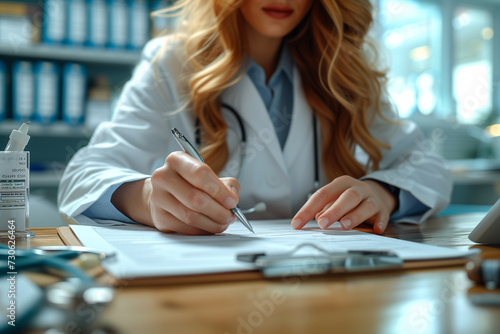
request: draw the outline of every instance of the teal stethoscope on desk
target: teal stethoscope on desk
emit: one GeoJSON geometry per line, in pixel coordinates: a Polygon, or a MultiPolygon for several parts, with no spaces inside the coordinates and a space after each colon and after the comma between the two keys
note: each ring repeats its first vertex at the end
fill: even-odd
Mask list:
{"type": "MultiPolygon", "coordinates": [[[[230,111],[236,119],[241,133],[241,144],[240,142],[241,151],[239,167],[239,170],[236,178],[239,179],[242,171],[243,163],[245,159],[247,139],[246,132],[243,122],[240,115],[238,113],[233,107],[226,103],[222,103],[221,107],[230,111]]],[[[314,147],[314,161],[315,165],[314,172],[315,173],[314,178],[313,191],[307,195],[308,199],[312,194],[312,193],[319,189],[319,161],[317,127],[317,121],[316,117],[313,112],[313,125],[314,147]]],[[[198,118],[196,118],[195,127],[195,141],[197,146],[200,147],[201,143],[200,122],[198,118]]],[[[257,203],[254,207],[246,210],[242,210],[244,214],[258,211],[265,211],[266,207],[264,203],[257,203]]]]}
{"type": "Polygon", "coordinates": [[[16,314],[16,327],[9,326],[6,321],[0,323],[0,333],[7,333],[11,331],[17,332],[24,326],[29,325],[32,320],[44,306],[54,308],[65,312],[67,316],[71,316],[72,320],[81,328],[83,333],[91,324],[88,319],[78,315],[77,308],[100,305],[98,306],[103,307],[109,303],[114,298],[114,291],[111,287],[97,286],[93,278],[87,275],[83,269],[95,266],[100,260],[111,258],[114,254],[102,252],[84,247],[70,246],[41,247],[34,249],[13,249],[0,244],[0,274],[2,280],[9,278],[15,278],[23,272],[28,271],[44,272],[63,277],[65,280],[44,288],[44,292],[38,300],[30,300],[30,305],[23,310],[22,314],[16,314]],[[80,267],[73,264],[68,261],[79,258],[80,267]]]}

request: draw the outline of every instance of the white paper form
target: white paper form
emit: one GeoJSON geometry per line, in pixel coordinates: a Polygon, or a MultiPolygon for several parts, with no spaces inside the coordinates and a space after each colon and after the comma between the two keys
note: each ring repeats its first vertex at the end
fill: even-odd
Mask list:
{"type": "Polygon", "coordinates": [[[470,252],[422,244],[356,231],[343,231],[338,223],[326,230],[321,230],[314,221],[298,231],[291,228],[289,220],[269,220],[265,221],[251,221],[255,234],[250,233],[242,224],[234,223],[223,234],[204,236],[192,236],[164,233],[143,225],[112,223],[119,226],[93,226],[71,225],[72,229],[83,245],[105,251],[113,251],[117,253],[116,259],[102,264],[113,276],[122,279],[130,279],[143,277],[170,276],[230,272],[255,269],[253,264],[236,261],[236,255],[244,253],[264,253],[268,254],[289,252],[298,245],[306,242],[315,244],[328,251],[369,250],[388,250],[394,252],[404,260],[425,260],[463,258],[473,253],[470,252]]]}

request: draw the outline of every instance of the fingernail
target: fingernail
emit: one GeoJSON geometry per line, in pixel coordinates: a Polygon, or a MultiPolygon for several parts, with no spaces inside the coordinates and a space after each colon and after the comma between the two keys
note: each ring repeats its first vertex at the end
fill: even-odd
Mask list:
{"type": "Polygon", "coordinates": [[[224,203],[227,208],[231,209],[235,207],[237,203],[232,197],[228,197],[225,201],[224,203]]]}
{"type": "Polygon", "coordinates": [[[380,221],[377,225],[380,231],[383,231],[384,227],[384,224],[381,222],[380,221]]]}
{"type": "Polygon", "coordinates": [[[231,187],[231,191],[237,196],[239,195],[237,189],[235,187],[231,187]]]}
{"type": "Polygon", "coordinates": [[[229,225],[233,224],[237,220],[236,216],[232,215],[227,219],[227,224],[229,225]]]}
{"type": "Polygon", "coordinates": [[[292,220],[291,224],[294,229],[295,229],[299,228],[302,223],[302,220],[300,219],[295,219],[293,220],[292,220]]]}
{"type": "Polygon", "coordinates": [[[351,220],[347,219],[343,219],[341,222],[344,227],[344,229],[350,229],[352,225],[352,224],[351,220]]]}
{"type": "Polygon", "coordinates": [[[329,223],[329,219],[327,218],[322,218],[318,221],[318,226],[319,224],[320,228],[324,229],[328,227],[329,223]]]}

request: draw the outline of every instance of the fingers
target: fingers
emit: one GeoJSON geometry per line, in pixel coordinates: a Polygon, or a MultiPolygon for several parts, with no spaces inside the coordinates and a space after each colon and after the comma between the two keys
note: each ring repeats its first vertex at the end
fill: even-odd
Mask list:
{"type": "Polygon", "coordinates": [[[374,231],[378,234],[383,234],[383,233],[387,227],[389,221],[389,217],[385,217],[381,216],[374,224],[374,231]]]}
{"type": "Polygon", "coordinates": [[[167,193],[163,193],[164,198],[159,200],[164,206],[158,206],[155,215],[155,227],[161,231],[176,232],[193,235],[194,234],[212,234],[221,233],[226,230],[228,226],[234,222],[234,219],[231,215],[225,224],[214,220],[201,213],[192,210],[181,203],[175,197],[167,193]]]}
{"type": "Polygon", "coordinates": [[[227,209],[232,209],[237,205],[238,201],[237,195],[230,191],[209,166],[200,162],[183,152],[174,152],[167,157],[165,164],[166,168],[170,168],[186,181],[193,187],[205,192],[227,209]]]}
{"type": "Polygon", "coordinates": [[[370,197],[360,202],[355,205],[351,202],[342,202],[349,196],[341,196],[330,209],[327,210],[319,217],[318,224],[321,228],[326,229],[334,222],[339,221],[343,229],[347,230],[351,229],[368,220],[378,214],[380,210],[376,201],[370,197]]]}
{"type": "Polygon", "coordinates": [[[151,178],[150,211],[151,209],[154,224],[159,230],[192,234],[220,233],[237,219],[230,210],[237,205],[240,187],[236,179],[228,178],[223,180],[219,179],[209,166],[191,157],[183,152],[175,152],[168,156],[164,165],[155,171],[151,178]]]}
{"type": "Polygon", "coordinates": [[[207,226],[207,219],[213,223],[219,225],[227,225],[233,223],[235,218],[228,209],[226,209],[204,192],[196,188],[190,187],[189,183],[183,179],[178,177],[169,177],[167,173],[166,177],[169,186],[168,191],[163,188],[153,188],[153,200],[157,207],[171,213],[179,219],[189,225],[196,226],[207,231],[217,230],[217,228],[207,226]]]}
{"type": "Polygon", "coordinates": [[[191,186],[191,184],[182,178],[173,176],[168,178],[169,191],[162,191],[164,197],[162,201],[171,212],[177,212],[176,216],[183,221],[181,214],[188,219],[196,213],[200,213],[217,223],[222,224],[228,224],[232,222],[234,218],[230,211],[205,192],[197,188],[191,186]],[[191,212],[179,212],[179,210],[185,211],[184,207],[191,212]],[[178,206],[182,206],[181,210],[178,206]]]}
{"type": "Polygon", "coordinates": [[[160,211],[155,217],[155,227],[162,232],[173,233],[175,232],[190,235],[210,235],[215,233],[211,232],[189,225],[188,225],[178,219],[170,213],[166,211],[160,211]]]}
{"type": "Polygon", "coordinates": [[[307,224],[307,222],[313,219],[315,215],[324,209],[328,205],[334,203],[337,199],[352,183],[353,178],[346,176],[337,178],[329,184],[321,188],[312,195],[297,213],[292,220],[292,227],[295,229],[300,229],[307,224]]]}
{"type": "MultiPolygon", "coordinates": [[[[346,230],[352,228],[352,221],[347,214],[355,215],[355,211],[362,211],[357,214],[359,216],[366,216],[365,218],[369,218],[371,215],[367,216],[366,207],[367,206],[364,202],[365,193],[358,187],[354,186],[353,187],[346,189],[330,207],[317,217],[317,221],[320,227],[324,229],[329,227],[332,224],[342,218],[341,225],[343,222],[346,230]]],[[[358,217],[351,217],[356,218],[358,217]]]]}
{"type": "Polygon", "coordinates": [[[239,183],[236,178],[230,177],[225,177],[227,178],[222,178],[220,179],[228,189],[230,189],[236,196],[240,196],[239,195],[241,188],[239,183]]]}
{"type": "Polygon", "coordinates": [[[339,221],[343,229],[348,230],[366,222],[374,225],[374,231],[379,234],[383,233],[387,226],[389,219],[390,213],[384,202],[384,198],[369,185],[362,181],[347,176],[338,178],[315,193],[298,212],[292,221],[292,226],[297,229],[301,228],[314,216],[320,228],[325,229],[335,222],[339,221]]]}

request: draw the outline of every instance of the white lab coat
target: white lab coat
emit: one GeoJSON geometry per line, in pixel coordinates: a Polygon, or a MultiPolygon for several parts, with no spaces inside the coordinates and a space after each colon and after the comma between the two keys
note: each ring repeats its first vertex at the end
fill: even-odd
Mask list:
{"type": "MultiPolygon", "coordinates": [[[[108,189],[116,184],[146,178],[157,168],[161,166],[169,153],[181,150],[169,130],[175,127],[194,143],[194,113],[184,107],[183,93],[188,89],[183,75],[185,58],[182,43],[178,41],[169,42],[165,53],[158,61],[156,66],[151,63],[158,50],[166,43],[165,37],[151,41],[145,48],[142,61],[125,87],[111,122],[101,124],[94,133],[88,146],[80,150],[70,161],[60,182],[59,203],[61,215],[66,222],[83,212],[90,206],[108,189]]],[[[241,167],[241,131],[235,118],[227,109],[221,110],[228,125],[227,142],[229,147],[230,157],[221,175],[237,177],[241,185],[240,206],[243,210],[261,202],[267,203],[267,211],[247,216],[251,219],[269,219],[291,217],[305,203],[307,195],[314,188],[314,146],[312,113],[303,95],[299,72],[294,70],[294,91],[293,116],[287,141],[282,151],[265,106],[249,77],[245,75],[238,83],[224,91],[221,97],[223,103],[231,105],[239,114],[244,124],[247,138],[245,159],[241,167]]],[[[448,204],[451,192],[451,176],[442,159],[429,152],[419,130],[411,122],[399,127],[377,119],[372,126],[373,134],[391,145],[391,149],[385,152],[378,171],[368,173],[365,177],[383,181],[407,191],[430,209],[414,217],[406,217],[405,221],[419,222],[438,212],[448,204]]],[[[366,154],[357,148],[356,155],[360,161],[366,161],[366,154]]],[[[321,171],[320,186],[328,182],[321,171]]],[[[386,110],[385,115],[394,119],[392,111],[386,110]]]]}

